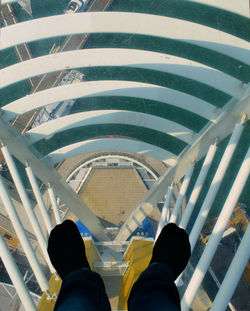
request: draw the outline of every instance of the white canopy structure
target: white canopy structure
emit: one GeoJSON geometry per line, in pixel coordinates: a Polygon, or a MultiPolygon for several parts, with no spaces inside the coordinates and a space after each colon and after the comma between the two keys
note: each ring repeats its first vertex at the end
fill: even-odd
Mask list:
{"type": "MultiPolygon", "coordinates": [[[[229,1],[201,0],[152,2],[152,11],[135,1],[113,1],[111,11],[101,12],[95,9],[96,2],[106,10],[111,1],[105,6],[103,1],[95,0],[87,5],[88,12],[79,12],[75,14],[62,14],[65,10],[58,1],[58,14],[37,13],[34,3],[33,17],[28,20],[18,20],[12,16],[19,6],[12,10],[15,0],[1,0],[4,25],[1,29],[0,40],[1,64],[0,73],[0,140],[2,152],[0,182],[0,196],[32,268],[38,284],[46,297],[46,304],[55,299],[49,295],[49,284],[37,261],[11,197],[14,190],[27,214],[48,267],[54,272],[46,252],[45,239],[52,227],[70,214],[81,221],[96,239],[95,244],[105,248],[102,260],[95,265],[96,271],[123,277],[129,267],[129,262],[123,263],[125,250],[121,250],[153,211],[158,215],[152,222],[158,223],[159,206],[163,205],[157,236],[166,221],[175,222],[186,230],[188,223],[191,227],[190,239],[193,250],[212,206],[228,171],[234,172],[232,187],[224,192],[225,203],[218,215],[218,220],[193,274],[189,272],[187,288],[182,297],[182,310],[189,310],[212,260],[235,206],[240,199],[249,179],[250,47],[248,30],[244,28],[249,17],[249,4],[247,0],[229,1]],[[131,168],[140,181],[149,179],[150,186],[143,184],[146,190],[136,205],[114,229],[107,226],[108,221],[82,200],[81,194],[70,187],[67,178],[81,178],[77,183],[79,190],[92,175],[92,159],[97,159],[96,167],[106,166],[101,161],[105,156],[115,169],[119,160],[118,153],[124,161],[122,169],[131,168]],[[27,177],[19,173],[14,157],[24,166],[34,195],[28,195],[22,180],[27,177]],[[205,193],[198,212],[191,224],[190,218],[203,188],[205,193]],[[42,221],[37,221],[30,198],[37,203],[42,221]],[[53,114],[53,107],[66,107],[59,115],[53,114]],[[229,165],[238,157],[237,172],[229,165]],[[143,170],[148,167],[148,172],[153,172],[154,180],[143,170]],[[215,174],[211,181],[206,180],[207,174],[215,174]],[[198,175],[196,182],[192,178],[193,170],[198,175]],[[44,199],[50,202],[49,208],[45,206],[44,199]],[[209,22],[207,13],[214,17],[209,22]],[[217,152],[222,142],[224,149],[217,152]],[[172,198],[175,189],[176,201],[172,198]],[[31,80],[30,89],[26,82],[31,80]],[[116,260],[112,267],[111,258],[116,260]],[[134,164],[128,161],[134,157],[134,164]],[[112,154],[117,158],[112,162],[112,154]]],[[[10,276],[26,309],[37,310],[0,233],[0,248],[10,276]]],[[[220,289],[211,310],[224,310],[237,284],[227,276],[220,289]]],[[[249,227],[227,273],[233,273],[238,261],[242,267],[237,269],[240,275],[249,257],[249,227]]],[[[120,210],[117,214],[122,215],[128,212],[120,210]]]]}

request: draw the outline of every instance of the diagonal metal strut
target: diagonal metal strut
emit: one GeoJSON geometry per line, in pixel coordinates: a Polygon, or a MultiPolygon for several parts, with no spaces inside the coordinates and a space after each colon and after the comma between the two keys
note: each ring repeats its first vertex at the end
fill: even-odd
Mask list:
{"type": "Polygon", "coordinates": [[[103,241],[109,240],[106,230],[102,225],[99,220],[94,214],[65,181],[50,164],[43,161],[37,151],[32,149],[28,149],[28,139],[24,139],[14,127],[7,122],[3,122],[2,116],[5,112],[0,111],[2,114],[0,117],[0,138],[14,156],[25,165],[28,162],[37,177],[42,181],[47,184],[49,183],[53,188],[56,194],[65,205],[83,222],[98,240],[103,241]]]}

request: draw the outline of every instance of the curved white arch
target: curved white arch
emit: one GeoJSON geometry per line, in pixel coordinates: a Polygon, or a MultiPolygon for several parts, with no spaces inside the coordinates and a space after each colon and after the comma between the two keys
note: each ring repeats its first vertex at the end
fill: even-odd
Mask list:
{"type": "Polygon", "coordinates": [[[221,110],[210,104],[202,100],[190,95],[174,90],[167,88],[145,83],[122,81],[104,81],[84,82],[52,88],[29,95],[26,96],[2,107],[2,109],[6,114],[2,117],[7,121],[8,121],[19,115],[43,106],[54,103],[73,98],[89,97],[96,96],[119,96],[132,97],[152,100],[179,107],[185,109],[212,121],[213,121],[221,110]]]}
{"type": "Polygon", "coordinates": [[[240,81],[224,73],[212,68],[187,59],[161,53],[140,50],[126,49],[87,49],[71,51],[46,55],[12,65],[1,70],[0,81],[0,88],[36,76],[51,72],[58,71],[65,69],[71,69],[83,67],[110,66],[108,67],[122,66],[147,69],[170,73],[201,82],[228,94],[233,97],[237,97],[240,91],[240,81]]]}
{"type": "Polygon", "coordinates": [[[250,59],[249,42],[248,42],[237,37],[215,29],[195,23],[172,18],[153,15],[136,13],[112,12],[84,12],[76,14],[66,14],[32,20],[2,28],[1,30],[0,45],[0,50],[24,43],[42,39],[84,33],[128,33],[167,38],[177,40],[213,50],[241,61],[250,65],[250,59]]]}
{"type": "Polygon", "coordinates": [[[50,165],[54,165],[62,161],[74,156],[86,153],[108,151],[120,151],[138,153],[142,155],[148,156],[162,161],[167,164],[165,165],[174,166],[176,163],[175,155],[174,155],[168,151],[150,144],[135,140],[116,138],[105,138],[101,139],[88,140],[83,142],[77,143],[64,147],[52,152],[43,158],[45,161],[49,161],[50,165]]]}
{"type": "Polygon", "coordinates": [[[56,119],[45,123],[28,131],[23,135],[29,137],[29,143],[33,144],[38,141],[59,132],[70,129],[83,126],[103,124],[123,124],[143,127],[161,132],[167,134],[190,144],[194,143],[198,136],[191,130],[179,124],[169,120],[147,114],[146,113],[116,110],[103,110],[99,111],[91,111],[73,114],[56,119]]]}
{"type": "MultiPolygon", "coordinates": [[[[247,0],[237,0],[237,2],[233,1],[223,0],[217,1],[219,0],[187,0],[185,1],[193,2],[197,2],[203,4],[209,5],[210,6],[217,7],[221,9],[231,11],[236,14],[239,14],[244,16],[249,17],[249,4],[247,0]]],[[[3,0],[1,1],[2,5],[9,3],[17,2],[19,0],[3,0]]]]}
{"type": "Polygon", "coordinates": [[[93,162],[96,161],[104,159],[114,159],[114,158],[127,160],[137,164],[138,165],[143,168],[152,175],[155,180],[156,180],[159,178],[148,166],[144,164],[132,157],[127,155],[127,156],[117,154],[114,154],[110,155],[96,156],[85,162],[80,165],[71,172],[66,179],[66,182],[70,182],[69,181],[73,175],[75,175],[77,171],[81,170],[80,169],[93,162]]]}
{"type": "Polygon", "coordinates": [[[1,0],[1,5],[3,5],[16,2],[19,0],[1,0]]]}

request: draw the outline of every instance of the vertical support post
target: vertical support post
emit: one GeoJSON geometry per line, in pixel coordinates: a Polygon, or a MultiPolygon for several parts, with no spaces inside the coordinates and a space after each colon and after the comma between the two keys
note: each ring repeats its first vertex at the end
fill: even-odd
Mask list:
{"type": "Polygon", "coordinates": [[[37,181],[34,175],[32,168],[28,165],[26,168],[26,172],[28,177],[34,193],[42,216],[48,233],[50,233],[53,228],[53,226],[47,210],[39,188],[38,185],[37,181]]]}
{"type": "Polygon", "coordinates": [[[155,241],[156,241],[163,227],[168,223],[170,214],[170,205],[173,193],[173,184],[170,184],[172,185],[168,187],[168,191],[167,192],[166,197],[163,208],[162,209],[161,217],[157,230],[155,237],[155,241]]]}
{"type": "Polygon", "coordinates": [[[13,159],[6,146],[3,146],[1,149],[7,164],[12,177],[15,184],[23,205],[25,209],[32,227],[34,231],[41,249],[44,257],[48,265],[51,272],[54,273],[56,272],[50,261],[49,254],[48,256],[47,249],[47,243],[45,239],[39,223],[35,215],[26,192],[24,186],[20,177],[13,159]]]}
{"type": "Polygon", "coordinates": [[[62,222],[61,217],[59,211],[58,205],[57,204],[55,195],[53,189],[49,183],[48,187],[48,191],[50,198],[52,206],[52,207],[54,214],[56,222],[56,224],[61,224],[62,222]]]}
{"type": "Polygon", "coordinates": [[[236,124],[232,134],[225,151],[216,172],[207,194],[201,208],[191,232],[189,237],[191,246],[191,250],[192,252],[199,237],[199,235],[205,222],[214,200],[221,184],[226,171],[237,145],[244,127],[242,124],[236,124]]]}
{"type": "Polygon", "coordinates": [[[170,218],[169,223],[176,223],[179,212],[182,206],[183,201],[188,187],[190,181],[194,168],[194,161],[190,164],[188,168],[185,176],[183,181],[174,207],[170,218]]]}
{"type": "Polygon", "coordinates": [[[250,256],[250,224],[248,227],[240,244],[234,257],[232,261],[225,277],[216,296],[212,306],[211,311],[222,311],[226,310],[227,306],[231,299],[238,283],[245,268],[247,263],[250,256]]]}
{"type": "Polygon", "coordinates": [[[26,311],[36,311],[37,309],[29,292],[25,284],[21,274],[8,248],[1,232],[0,230],[0,249],[1,257],[8,273],[13,284],[26,311]]]}
{"type": "Polygon", "coordinates": [[[226,227],[229,219],[237,202],[247,180],[250,172],[250,147],[248,151],[235,180],[225,203],[216,223],[209,240],[201,257],[198,263],[182,299],[181,304],[182,310],[185,311],[189,310],[194,299],[197,291],[207,271],[215,253],[226,227]]]}
{"type": "Polygon", "coordinates": [[[25,233],[24,229],[20,220],[13,204],[9,196],[5,185],[2,179],[1,174],[0,177],[0,194],[1,198],[9,216],[14,228],[18,238],[19,239],[21,243],[27,258],[30,264],[35,276],[42,291],[44,291],[48,290],[49,286],[49,285],[41,268],[36,257],[31,245],[25,233]]]}
{"type": "Polygon", "coordinates": [[[188,203],[185,209],[183,216],[179,225],[180,228],[186,229],[188,223],[191,216],[196,203],[203,185],[208,172],[213,160],[217,148],[216,144],[212,144],[209,149],[206,157],[204,161],[198,177],[194,187],[188,203]]]}

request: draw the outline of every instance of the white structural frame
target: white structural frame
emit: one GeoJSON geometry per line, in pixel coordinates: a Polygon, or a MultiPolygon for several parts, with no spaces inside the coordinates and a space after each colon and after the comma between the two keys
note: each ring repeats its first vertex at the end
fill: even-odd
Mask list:
{"type": "Polygon", "coordinates": [[[213,302],[213,304],[210,310],[213,311],[222,311],[226,310],[228,304],[231,299],[240,279],[243,272],[246,266],[250,256],[250,226],[249,224],[246,231],[234,257],[227,272],[225,277],[213,302]]]}
{"type": "Polygon", "coordinates": [[[68,115],[63,117],[46,122],[30,130],[23,134],[24,136],[29,138],[29,143],[33,144],[38,141],[47,137],[63,131],[83,126],[106,124],[115,124],[119,125],[124,124],[134,126],[144,127],[148,129],[157,131],[166,134],[183,141],[188,144],[192,144],[197,139],[197,135],[191,130],[175,122],[163,118],[140,112],[120,110],[100,110],[96,111],[90,111],[68,115]]]}
{"type": "Polygon", "coordinates": [[[144,35],[176,40],[215,51],[224,55],[231,57],[249,65],[250,60],[249,42],[224,32],[195,23],[174,18],[138,13],[114,12],[82,12],[84,13],[59,15],[36,19],[5,27],[1,31],[0,46],[0,50],[12,47],[21,44],[43,39],[84,33],[88,34],[97,33],[118,33],[135,34],[136,28],[136,35],[144,35]]]}
{"type": "Polygon", "coordinates": [[[215,198],[218,192],[226,172],[238,143],[244,128],[243,124],[237,123],[234,129],[227,146],[221,159],[218,167],[211,183],[208,191],[201,207],[198,215],[194,224],[191,232],[189,236],[191,247],[191,253],[195,246],[198,239],[203,226],[206,220],[215,198]]]}
{"type": "Polygon", "coordinates": [[[1,0],[1,5],[4,5],[18,2],[20,0],[1,0]]]}
{"type": "Polygon", "coordinates": [[[48,192],[52,206],[52,207],[54,214],[56,222],[57,225],[62,223],[62,221],[59,211],[59,209],[56,198],[54,191],[50,184],[48,186],[48,192]]]}
{"type": "MultiPolygon", "coordinates": [[[[213,203],[216,196],[218,192],[226,172],[238,143],[241,135],[243,131],[243,125],[238,122],[235,126],[229,141],[222,157],[216,171],[207,193],[202,205],[196,218],[195,222],[189,235],[189,239],[191,247],[191,253],[192,253],[198,240],[203,227],[205,223],[213,203]]],[[[181,277],[184,273],[184,271],[179,277],[176,284],[180,284],[181,277]]]]}
{"type": "Polygon", "coordinates": [[[0,232],[0,249],[1,257],[12,282],[25,309],[25,310],[36,311],[37,311],[37,309],[29,292],[21,274],[16,264],[14,259],[9,250],[7,246],[1,231],[0,232]]]}
{"type": "Polygon", "coordinates": [[[33,250],[30,242],[28,239],[23,226],[11,199],[10,198],[5,184],[2,179],[1,174],[0,177],[0,188],[1,198],[8,214],[17,236],[22,246],[26,256],[33,271],[38,283],[41,290],[45,291],[49,289],[49,284],[44,274],[33,250]]]}
{"type": "Polygon", "coordinates": [[[178,217],[182,207],[182,204],[186,194],[194,169],[195,161],[193,161],[189,166],[187,170],[181,185],[179,193],[172,212],[170,218],[169,222],[172,223],[177,223],[178,221],[178,217]]]}
{"type": "Polygon", "coordinates": [[[72,172],[70,174],[66,179],[66,182],[68,182],[75,173],[82,168],[86,167],[86,166],[95,161],[101,160],[104,159],[114,159],[112,158],[122,159],[135,163],[139,166],[145,169],[146,171],[152,175],[155,180],[159,179],[158,178],[158,177],[149,167],[135,159],[135,158],[128,156],[121,155],[117,154],[112,154],[110,155],[96,156],[86,161],[80,165],[72,172]]]}
{"type": "Polygon", "coordinates": [[[196,182],[193,188],[193,190],[183,214],[183,215],[179,224],[179,227],[186,229],[188,223],[191,216],[196,203],[203,185],[205,181],[207,174],[211,165],[215,154],[217,149],[217,143],[210,145],[208,152],[204,161],[198,177],[196,182]]]}
{"type": "Polygon", "coordinates": [[[207,153],[209,147],[216,139],[218,143],[226,137],[232,132],[235,125],[238,122],[244,117],[246,120],[250,113],[250,87],[248,84],[247,88],[242,89],[241,100],[234,99],[230,100],[224,108],[224,110],[216,121],[216,123],[208,125],[200,134],[200,136],[196,142],[189,148],[183,151],[181,155],[178,156],[176,166],[168,168],[155,183],[139,203],[136,209],[131,214],[121,228],[115,239],[116,240],[126,240],[137,227],[137,223],[142,222],[146,216],[151,212],[156,204],[163,196],[167,187],[173,182],[178,182],[187,168],[194,158],[198,161],[207,153]]]}
{"type": "MultiPolygon", "coordinates": [[[[249,9],[248,2],[245,0],[238,0],[236,6],[235,3],[227,0],[220,0],[219,2],[216,0],[188,0],[186,1],[192,2],[196,2],[197,4],[201,4],[219,8],[220,9],[230,11],[234,13],[234,14],[238,14],[242,15],[246,17],[249,17],[249,9]]],[[[1,1],[2,5],[4,5],[10,3],[10,4],[13,3],[20,1],[18,0],[3,0],[1,1]]]]}
{"type": "Polygon", "coordinates": [[[229,219],[238,201],[240,195],[249,176],[250,170],[250,148],[249,148],[239,171],[220,214],[212,232],[208,242],[202,255],[198,263],[190,281],[187,288],[181,301],[181,309],[184,311],[188,311],[191,305],[199,287],[207,271],[219,244],[227,225],[229,219]]]}
{"type": "Polygon", "coordinates": [[[152,70],[176,75],[197,81],[221,91],[233,97],[237,97],[240,90],[241,81],[227,74],[208,66],[188,59],[166,54],[144,50],[109,48],[102,48],[98,49],[87,49],[62,52],[39,57],[12,65],[5,68],[1,69],[0,82],[0,89],[20,81],[44,74],[68,69],[99,67],[115,67],[120,66],[132,68],[138,68],[152,70]]]}
{"type": "Polygon", "coordinates": [[[34,152],[28,149],[26,140],[21,137],[20,133],[12,126],[8,122],[4,122],[0,116],[0,137],[7,146],[11,153],[24,165],[28,162],[37,177],[46,184],[51,184],[56,194],[65,205],[70,207],[71,211],[78,217],[100,241],[109,241],[106,231],[99,220],[81,199],[77,195],[51,165],[41,160],[41,156],[34,152]]]}
{"type": "Polygon", "coordinates": [[[170,216],[170,206],[173,194],[173,185],[170,185],[168,188],[166,196],[162,210],[161,217],[159,222],[158,227],[156,232],[154,241],[156,242],[157,239],[161,232],[161,231],[165,225],[169,222],[170,216]]]}
{"type": "Polygon", "coordinates": [[[47,250],[47,243],[43,233],[40,225],[37,219],[33,209],[22,181],[12,156],[9,151],[7,146],[3,145],[1,148],[2,153],[9,169],[10,173],[12,177],[18,193],[22,202],[22,203],[27,215],[32,228],[37,238],[38,243],[40,247],[44,258],[51,272],[51,273],[55,273],[56,271],[52,264],[51,263],[47,250]]]}
{"type": "Polygon", "coordinates": [[[44,158],[45,161],[49,161],[52,166],[71,157],[85,153],[112,151],[130,152],[137,153],[157,159],[163,161],[166,165],[170,166],[174,166],[176,163],[176,156],[172,153],[166,150],[144,142],[136,140],[121,138],[102,138],[96,139],[88,140],[69,145],[54,151],[50,153],[46,156],[44,158]]]}
{"type": "Polygon", "coordinates": [[[209,120],[214,121],[222,110],[205,101],[185,93],[168,88],[146,83],[125,81],[107,80],[109,81],[99,81],[83,82],[51,88],[26,96],[10,103],[1,108],[4,113],[3,117],[7,122],[19,115],[45,106],[51,104],[70,99],[85,98],[89,97],[112,96],[130,97],[151,100],[174,106],[189,111],[209,120]]]}
{"type": "Polygon", "coordinates": [[[48,233],[49,235],[53,227],[53,226],[48,212],[46,207],[41,193],[35,176],[32,169],[28,164],[25,169],[31,185],[35,196],[45,225],[48,233]]]}

